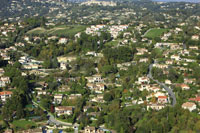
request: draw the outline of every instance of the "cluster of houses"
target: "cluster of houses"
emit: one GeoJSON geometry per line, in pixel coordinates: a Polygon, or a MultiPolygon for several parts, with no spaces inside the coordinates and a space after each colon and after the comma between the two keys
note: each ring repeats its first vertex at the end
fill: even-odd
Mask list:
{"type": "Polygon", "coordinates": [[[19,63],[21,63],[23,68],[29,70],[38,69],[42,67],[41,63],[42,65],[43,62],[42,61],[38,61],[29,57],[30,56],[24,56],[20,57],[19,61],[18,59],[19,63]]]}
{"type": "MultiPolygon", "coordinates": [[[[162,88],[160,88],[158,84],[153,84],[149,83],[151,82],[149,78],[144,76],[145,77],[139,77],[137,82],[138,88],[141,91],[147,90],[146,91],[150,93],[148,94],[150,95],[146,96],[147,108],[148,111],[150,108],[154,110],[159,110],[163,108],[168,105],[169,101],[169,97],[166,91],[162,88]]],[[[140,101],[140,103],[144,103],[144,101],[140,101]]]]}
{"type": "Polygon", "coordinates": [[[92,26],[87,28],[85,32],[87,33],[85,34],[100,35],[100,31],[108,31],[111,35],[113,38],[117,38],[120,32],[125,31],[128,27],[128,25],[114,25],[110,26],[104,25],[92,25],[92,26]]]}
{"type": "Polygon", "coordinates": [[[94,5],[107,6],[115,6],[118,5],[114,2],[112,1],[101,1],[93,0],[89,0],[91,1],[83,2],[82,1],[81,5],[89,5],[87,6],[94,5]]]}
{"type": "Polygon", "coordinates": [[[7,37],[9,33],[12,33],[16,31],[16,26],[14,24],[10,24],[6,23],[4,25],[0,27],[0,35],[5,36],[7,37]]]}
{"type": "Polygon", "coordinates": [[[0,56],[3,60],[8,61],[9,64],[10,62],[10,57],[9,52],[12,51],[16,51],[16,48],[13,46],[8,47],[10,48],[0,49],[0,56]]]}
{"type": "Polygon", "coordinates": [[[61,70],[65,70],[68,68],[66,67],[71,67],[69,63],[76,60],[76,56],[59,56],[61,57],[57,57],[57,59],[60,64],[60,68],[61,70]]]}
{"type": "Polygon", "coordinates": [[[190,98],[187,100],[189,101],[182,104],[182,108],[185,109],[189,110],[191,112],[195,110],[197,110],[197,105],[200,105],[200,96],[198,95],[197,94],[194,98],[190,98]]]}
{"type": "Polygon", "coordinates": [[[6,102],[6,100],[12,96],[12,92],[10,91],[3,91],[1,92],[0,93],[0,99],[2,102],[6,102]]]}

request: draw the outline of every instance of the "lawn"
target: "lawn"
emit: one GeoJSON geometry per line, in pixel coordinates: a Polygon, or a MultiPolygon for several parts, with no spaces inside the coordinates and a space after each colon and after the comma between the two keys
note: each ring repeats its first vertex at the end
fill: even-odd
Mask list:
{"type": "Polygon", "coordinates": [[[45,34],[50,35],[48,34],[55,35],[63,35],[74,36],[76,33],[84,31],[86,28],[86,26],[82,25],[58,25],[60,26],[56,26],[53,28],[49,29],[45,29],[41,27],[36,28],[31,30],[26,33],[29,34],[45,34]]]}
{"type": "Polygon", "coordinates": [[[36,127],[37,126],[35,122],[31,121],[23,120],[15,120],[15,122],[14,120],[12,124],[15,126],[17,127],[15,128],[24,129],[28,129],[32,127],[36,127]]]}
{"type": "Polygon", "coordinates": [[[108,42],[104,45],[107,46],[114,46],[118,45],[118,44],[120,40],[116,40],[108,42]]]}
{"type": "Polygon", "coordinates": [[[151,38],[160,37],[163,33],[168,31],[168,29],[164,29],[160,28],[162,29],[152,29],[146,32],[144,36],[145,37],[151,38]]]}

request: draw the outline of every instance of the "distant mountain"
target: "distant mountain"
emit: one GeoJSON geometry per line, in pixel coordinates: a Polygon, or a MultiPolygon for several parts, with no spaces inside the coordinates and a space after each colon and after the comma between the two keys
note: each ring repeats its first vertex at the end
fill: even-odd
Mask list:
{"type": "Polygon", "coordinates": [[[196,3],[200,3],[200,0],[151,0],[153,1],[166,2],[185,2],[196,3]]]}

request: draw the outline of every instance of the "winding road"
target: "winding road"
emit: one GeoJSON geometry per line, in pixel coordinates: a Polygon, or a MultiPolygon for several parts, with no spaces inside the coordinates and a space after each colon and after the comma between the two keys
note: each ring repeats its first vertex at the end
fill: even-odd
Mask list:
{"type": "Polygon", "coordinates": [[[176,98],[174,92],[167,86],[163,83],[159,82],[159,81],[154,79],[152,75],[152,71],[151,73],[153,66],[154,62],[153,64],[150,64],[149,67],[149,72],[147,76],[148,77],[154,81],[166,90],[171,98],[172,98],[172,106],[175,106],[176,104],[176,98]]]}
{"type": "MultiPolygon", "coordinates": [[[[47,115],[48,117],[49,115],[48,122],[51,123],[52,123],[56,125],[60,125],[72,127],[76,126],[77,127],[80,125],[75,123],[74,125],[71,123],[63,122],[59,120],[56,119],[52,114],[48,112],[47,115]]],[[[32,101],[34,105],[40,108],[44,111],[47,111],[37,103],[34,101],[32,101]]]]}

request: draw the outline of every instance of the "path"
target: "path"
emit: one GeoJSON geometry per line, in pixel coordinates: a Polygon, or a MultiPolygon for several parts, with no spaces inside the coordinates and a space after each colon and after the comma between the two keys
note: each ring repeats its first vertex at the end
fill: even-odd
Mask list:
{"type": "Polygon", "coordinates": [[[176,98],[174,92],[167,86],[163,83],[159,82],[159,81],[154,79],[151,72],[152,68],[154,63],[150,65],[149,68],[149,72],[147,76],[148,77],[154,81],[166,90],[171,98],[172,98],[172,106],[175,106],[176,104],[176,98]]]}
{"type": "MultiPolygon", "coordinates": [[[[48,112],[47,116],[49,116],[49,118],[48,118],[50,123],[52,123],[56,125],[61,125],[73,127],[71,126],[77,126],[77,127],[80,125],[75,123],[74,125],[71,123],[64,122],[56,119],[52,114],[48,112]]],[[[37,103],[34,101],[32,101],[34,105],[40,108],[44,111],[46,111],[46,109],[45,109],[37,103]]]]}

